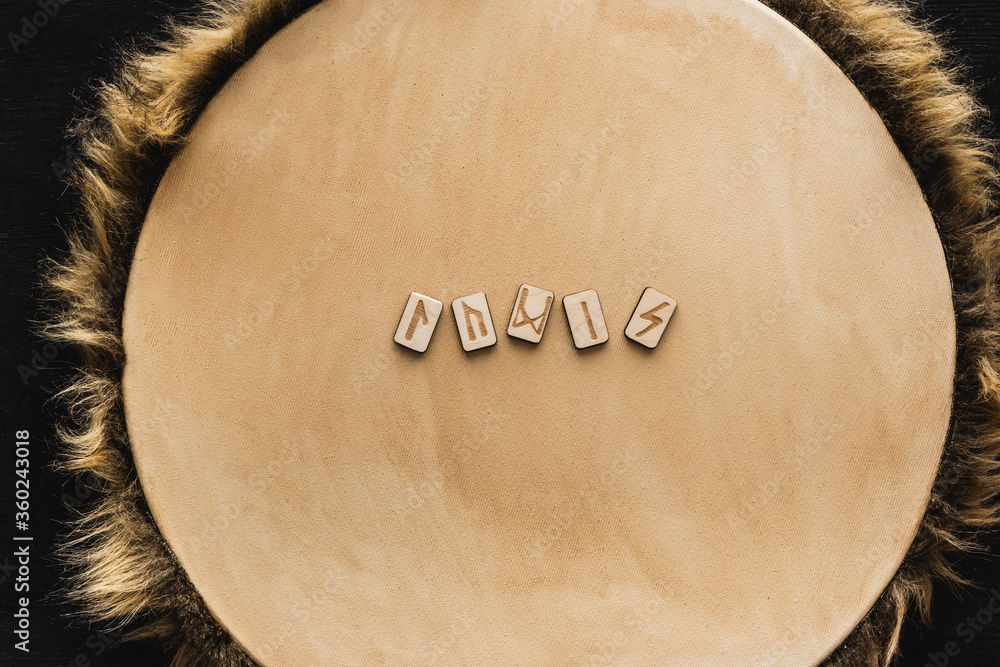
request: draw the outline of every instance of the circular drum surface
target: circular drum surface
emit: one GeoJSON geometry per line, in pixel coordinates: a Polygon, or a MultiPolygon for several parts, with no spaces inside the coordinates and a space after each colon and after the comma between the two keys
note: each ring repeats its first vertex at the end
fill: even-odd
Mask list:
{"type": "Polygon", "coordinates": [[[948,427],[954,367],[955,325],[943,247],[913,174],[877,115],[833,62],[787,21],[752,0],[633,2],[345,2],[319,4],[275,36],[216,94],[167,171],[148,212],[131,273],[124,320],[126,412],[139,478],[158,526],[213,614],[253,658],[266,665],[798,665],[819,663],[857,624],[895,573],[923,515],[948,427]],[[607,344],[575,350],[560,299],[588,288],[598,290],[610,333],[607,344]],[[460,346],[450,300],[485,291],[500,340],[493,348],[466,354],[460,346]],[[521,282],[552,290],[557,298],[539,345],[507,337],[506,326],[521,282]],[[658,348],[648,351],[621,333],[647,285],[679,302],[658,348]],[[443,300],[445,309],[426,354],[392,343],[411,290],[443,300]]]}

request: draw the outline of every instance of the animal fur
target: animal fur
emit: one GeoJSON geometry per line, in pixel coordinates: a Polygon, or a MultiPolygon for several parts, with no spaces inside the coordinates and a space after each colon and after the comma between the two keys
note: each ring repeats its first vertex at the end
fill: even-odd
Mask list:
{"type": "MultiPolygon", "coordinates": [[[[74,521],[61,553],[71,572],[68,595],[87,622],[132,628],[126,638],[157,638],[174,657],[172,665],[226,667],[254,664],[212,617],[156,527],[145,504],[132,461],[124,419],[121,382],[124,360],[121,327],[125,281],[144,214],[166,164],[182,145],[196,116],[229,75],[277,31],[316,0],[210,0],[202,16],[170,27],[170,36],[154,48],[125,56],[116,79],[97,88],[94,107],[71,128],[85,158],[72,175],[82,209],[65,258],[52,262],[45,278],[52,292],[53,312],[41,335],[75,345],[83,364],[74,382],[59,393],[67,418],[61,428],[64,470],[93,477],[102,493],[98,502],[74,521]]],[[[919,531],[895,577],[862,622],[824,664],[828,667],[885,666],[893,662],[905,618],[914,607],[925,621],[929,618],[932,586],[937,579],[962,584],[951,563],[956,555],[973,550],[998,517],[995,498],[1000,488],[1000,362],[997,355],[1000,332],[1000,235],[997,200],[999,180],[995,148],[979,131],[985,113],[962,84],[939,40],[903,6],[891,0],[762,0],[808,35],[841,67],[880,115],[902,153],[912,162],[945,247],[953,284],[958,337],[953,419],[937,481],[919,531]]]]}

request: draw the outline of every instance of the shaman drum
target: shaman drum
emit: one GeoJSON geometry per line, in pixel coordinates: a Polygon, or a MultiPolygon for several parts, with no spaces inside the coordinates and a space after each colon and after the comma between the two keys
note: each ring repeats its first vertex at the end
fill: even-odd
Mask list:
{"type": "Polygon", "coordinates": [[[96,285],[118,265],[129,271],[122,303],[110,299],[107,339],[94,322],[74,339],[94,352],[92,364],[122,369],[121,382],[95,391],[88,452],[70,460],[105,477],[112,511],[80,524],[100,542],[78,583],[102,619],[148,612],[186,665],[763,665],[878,664],[893,654],[904,611],[927,590],[949,539],[967,525],[953,505],[982,511],[985,441],[992,348],[987,336],[996,251],[978,225],[992,213],[981,193],[995,175],[975,151],[959,89],[936,65],[934,41],[893,5],[855,0],[758,3],[752,0],[541,1],[343,0],[310,6],[263,0],[224,10],[210,23],[180,28],[167,50],[139,57],[105,99],[105,145],[89,144],[92,170],[79,178],[94,228],[74,258],[96,285]],[[977,484],[932,491],[943,457],[977,484]],[[912,92],[900,83],[905,66],[937,80],[912,92]],[[985,281],[953,302],[952,277],[985,281]],[[924,556],[903,562],[915,543],[924,556]]]}

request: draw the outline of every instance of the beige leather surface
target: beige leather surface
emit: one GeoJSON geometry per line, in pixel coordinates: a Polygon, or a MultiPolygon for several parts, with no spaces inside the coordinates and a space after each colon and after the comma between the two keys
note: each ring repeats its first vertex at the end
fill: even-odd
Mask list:
{"type": "Polygon", "coordinates": [[[343,1],[320,4],[277,35],[217,93],[159,187],[143,228],[129,285],[124,320],[126,413],[139,476],[156,522],[215,616],[263,665],[802,665],[819,663],[859,621],[899,566],[926,504],[949,420],[956,334],[942,246],[913,176],[876,115],[837,67],[790,24],[751,0],[674,0],[658,2],[343,1]],[[650,351],[622,335],[640,295],[649,285],[678,301],[660,346],[650,351]],[[510,338],[504,328],[522,282],[555,292],[552,314],[539,345],[510,338]],[[611,340],[580,352],[573,347],[561,298],[588,289],[598,290],[611,340]],[[446,307],[426,354],[392,343],[401,313],[412,290],[441,300],[446,307]],[[500,340],[486,351],[462,352],[450,300],[485,291],[500,340]]]}

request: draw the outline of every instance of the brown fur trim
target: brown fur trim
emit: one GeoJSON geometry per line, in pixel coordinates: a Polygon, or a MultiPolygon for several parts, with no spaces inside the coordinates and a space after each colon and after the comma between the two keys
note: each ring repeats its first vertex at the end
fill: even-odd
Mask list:
{"type": "Polygon", "coordinates": [[[169,159],[179,150],[193,121],[214,93],[267,39],[313,2],[306,0],[210,0],[197,19],[169,25],[169,36],[153,50],[125,56],[116,79],[97,88],[95,108],[69,131],[79,140],[83,162],[74,170],[72,183],[78,192],[83,219],[69,237],[69,257],[49,268],[47,281],[58,307],[42,335],[74,344],[83,359],[82,370],[71,385],[59,392],[71,422],[58,430],[64,445],[62,466],[67,471],[92,475],[103,492],[98,503],[75,519],[59,553],[70,570],[69,597],[86,622],[135,627],[125,638],[156,638],[174,655],[173,666],[235,667],[255,664],[215,621],[158,530],[146,506],[130,454],[121,390],[124,357],[121,326],[125,288],[134,247],[147,207],[169,159]]]}
{"type": "MultiPolygon", "coordinates": [[[[95,109],[73,127],[84,159],[73,174],[84,218],[70,236],[68,257],[52,264],[46,277],[56,306],[42,335],[76,345],[84,365],[72,384],[60,392],[69,423],[60,427],[64,470],[93,475],[103,492],[100,500],[74,521],[61,553],[71,571],[70,596],[88,622],[138,626],[128,638],[158,638],[174,654],[173,665],[234,667],[254,664],[215,621],[156,528],[143,499],[130,454],[120,388],[124,357],[121,335],[124,285],[145,211],[165,167],[182,144],[194,119],[218,88],[265,40],[316,0],[212,0],[200,18],[171,26],[171,35],[156,50],[128,55],[116,80],[97,89],[95,109]]],[[[824,664],[830,667],[891,664],[905,617],[914,606],[928,619],[933,581],[962,582],[948,561],[957,554],[973,550],[987,528],[997,524],[995,497],[1000,490],[1000,293],[1000,235],[997,200],[999,181],[994,146],[980,136],[978,126],[985,113],[959,81],[937,39],[906,9],[892,0],[761,0],[806,33],[843,69],[880,115],[904,155],[913,163],[948,256],[957,320],[958,344],[952,425],[934,490],[920,528],[900,569],[866,617],[824,664]]]]}

